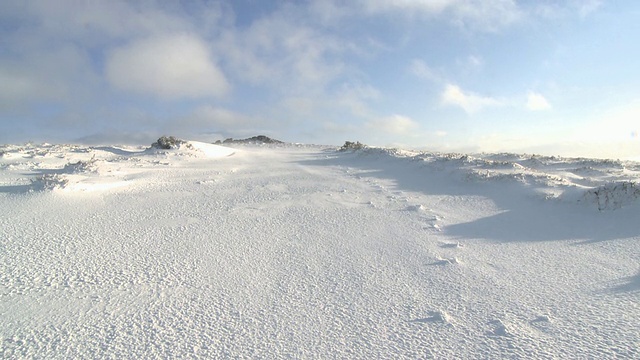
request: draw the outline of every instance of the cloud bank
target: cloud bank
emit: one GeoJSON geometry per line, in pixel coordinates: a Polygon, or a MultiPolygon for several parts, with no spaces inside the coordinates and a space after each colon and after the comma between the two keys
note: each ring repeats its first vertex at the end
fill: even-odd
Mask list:
{"type": "Polygon", "coordinates": [[[529,92],[526,106],[528,110],[534,111],[538,111],[549,110],[551,107],[545,97],[540,94],[532,92],[529,92]]]}
{"type": "Polygon", "coordinates": [[[107,59],[106,70],[107,79],[111,85],[121,90],[134,92],[140,94],[158,96],[164,99],[197,98],[204,97],[220,97],[229,91],[230,86],[223,73],[212,60],[205,43],[196,37],[188,35],[170,35],[135,41],[125,46],[114,49],[107,59]]]}
{"type": "Polygon", "coordinates": [[[504,105],[501,101],[491,97],[482,96],[468,92],[464,92],[460,87],[450,84],[447,85],[442,94],[442,100],[444,104],[457,106],[461,108],[469,114],[472,114],[482,110],[488,107],[494,107],[504,105]]]}
{"type": "MultiPolygon", "coordinates": [[[[0,53],[0,141],[103,138],[130,133],[152,134],[167,131],[183,134],[218,134],[235,137],[261,131],[288,141],[339,143],[350,137],[375,145],[402,143],[417,145],[474,141],[468,135],[503,129],[503,121],[526,129],[557,112],[581,119],[584,101],[603,95],[577,96],[581,108],[573,112],[566,110],[570,93],[584,93],[585,86],[568,75],[586,56],[570,58],[570,49],[588,49],[593,35],[574,46],[573,38],[542,36],[539,31],[561,23],[569,29],[582,29],[605,20],[599,13],[618,9],[602,1],[522,2],[511,0],[421,0],[357,1],[327,0],[291,1],[164,1],[158,0],[93,2],[69,0],[38,0],[0,2],[0,37],[4,49],[0,53]]],[[[619,97],[618,81],[607,90],[619,97]]]]}

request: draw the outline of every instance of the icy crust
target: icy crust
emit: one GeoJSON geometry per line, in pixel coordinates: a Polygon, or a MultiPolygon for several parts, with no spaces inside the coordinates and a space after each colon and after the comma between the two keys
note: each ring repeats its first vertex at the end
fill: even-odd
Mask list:
{"type": "Polygon", "coordinates": [[[193,161],[206,161],[233,155],[237,150],[221,146],[194,141],[186,141],[171,149],[160,149],[149,147],[113,146],[90,147],[75,145],[28,144],[24,145],[6,145],[0,148],[0,170],[4,170],[4,175],[0,180],[8,192],[26,192],[56,190],[75,191],[87,191],[102,190],[133,185],[137,177],[133,174],[148,172],[177,163],[193,161]]]}
{"type": "MultiPolygon", "coordinates": [[[[147,152],[146,148],[46,146],[41,149],[3,147],[0,178],[0,359],[159,358],[248,359],[640,359],[638,323],[640,294],[638,206],[625,205],[618,211],[600,212],[574,205],[585,193],[575,185],[577,197],[572,202],[531,199],[531,189],[547,189],[529,178],[468,177],[469,170],[521,172],[552,165],[557,159],[518,160],[520,156],[471,157],[438,155],[396,150],[349,153],[313,146],[244,147],[232,156],[217,157],[223,149],[209,148],[209,155],[189,148],[147,152]],[[53,191],[34,191],[30,180],[41,176],[43,188],[54,187],[53,191]]],[[[581,168],[595,183],[610,184],[619,164],[575,163],[564,169],[581,168]]],[[[633,194],[636,185],[594,192],[600,198],[605,192],[633,194]]],[[[571,176],[545,169],[542,173],[572,180],[571,176]]]]}
{"type": "Polygon", "coordinates": [[[518,186],[531,195],[544,198],[585,204],[601,210],[613,210],[638,203],[640,196],[638,181],[640,180],[640,163],[635,162],[604,159],[568,158],[521,154],[486,154],[472,155],[453,153],[444,153],[422,152],[383,148],[369,148],[352,151],[354,155],[413,162],[421,169],[443,173],[451,177],[454,181],[500,185],[507,184],[518,186]]]}

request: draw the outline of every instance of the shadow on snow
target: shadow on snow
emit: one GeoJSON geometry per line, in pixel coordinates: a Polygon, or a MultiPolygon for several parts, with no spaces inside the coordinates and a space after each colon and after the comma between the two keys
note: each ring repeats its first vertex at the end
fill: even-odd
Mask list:
{"type": "Polygon", "coordinates": [[[599,212],[596,207],[575,203],[556,200],[544,200],[539,195],[534,193],[535,189],[526,184],[514,182],[465,180],[460,173],[455,173],[456,168],[451,166],[440,168],[407,158],[394,158],[387,155],[327,151],[322,158],[301,161],[302,165],[317,166],[341,166],[359,170],[358,177],[363,178],[372,178],[390,180],[395,184],[396,190],[419,192],[427,195],[454,196],[460,197],[477,196],[489,199],[499,208],[505,210],[500,213],[465,223],[447,225],[444,229],[444,233],[455,238],[474,239],[484,239],[501,242],[574,240],[580,240],[579,244],[635,237],[640,236],[640,228],[637,224],[639,206],[635,205],[616,210],[599,212]]]}

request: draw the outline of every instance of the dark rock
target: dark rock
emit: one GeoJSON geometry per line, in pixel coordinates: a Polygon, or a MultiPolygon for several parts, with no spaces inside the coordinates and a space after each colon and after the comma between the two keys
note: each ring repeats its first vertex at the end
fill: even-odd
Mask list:
{"type": "Polygon", "coordinates": [[[346,141],[344,145],[338,150],[343,151],[354,150],[358,150],[368,147],[358,141],[356,142],[346,141]]]}
{"type": "Polygon", "coordinates": [[[186,144],[187,142],[183,140],[176,138],[173,136],[162,136],[155,142],[151,145],[152,148],[161,149],[175,149],[179,148],[182,144],[186,144]]]}
{"type": "Polygon", "coordinates": [[[270,138],[264,135],[260,135],[245,139],[238,139],[228,138],[221,142],[216,140],[215,144],[283,144],[284,142],[270,138]]]}

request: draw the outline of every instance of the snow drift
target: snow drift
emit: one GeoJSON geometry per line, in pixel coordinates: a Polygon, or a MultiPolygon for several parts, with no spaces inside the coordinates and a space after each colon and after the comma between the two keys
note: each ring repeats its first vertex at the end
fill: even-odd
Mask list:
{"type": "Polygon", "coordinates": [[[154,168],[170,166],[176,160],[183,162],[207,161],[233,155],[237,150],[226,147],[194,141],[179,141],[173,148],[143,147],[83,147],[75,145],[53,145],[45,144],[38,146],[30,144],[23,146],[7,145],[1,150],[2,158],[1,166],[9,173],[16,171],[13,178],[6,189],[33,191],[60,190],[75,191],[104,190],[133,184],[137,177],[134,173],[142,174],[146,172],[152,173],[154,168]]]}
{"type": "Polygon", "coordinates": [[[526,193],[533,197],[537,196],[549,200],[553,199],[580,203],[592,204],[600,210],[613,210],[636,203],[640,196],[637,181],[640,177],[640,164],[632,161],[602,160],[579,158],[568,158],[521,154],[487,154],[469,155],[465,154],[421,152],[380,148],[367,148],[349,152],[354,156],[382,162],[405,162],[405,169],[420,169],[424,176],[435,176],[446,177],[451,181],[473,183],[496,186],[515,186],[520,189],[512,191],[519,193],[526,193]]]}
{"type": "Polygon", "coordinates": [[[444,154],[391,149],[343,151],[328,147],[295,145],[221,147],[192,141],[167,150],[141,147],[54,145],[6,145],[0,148],[0,357],[10,358],[639,358],[640,247],[637,163],[510,154],[444,154]]]}

